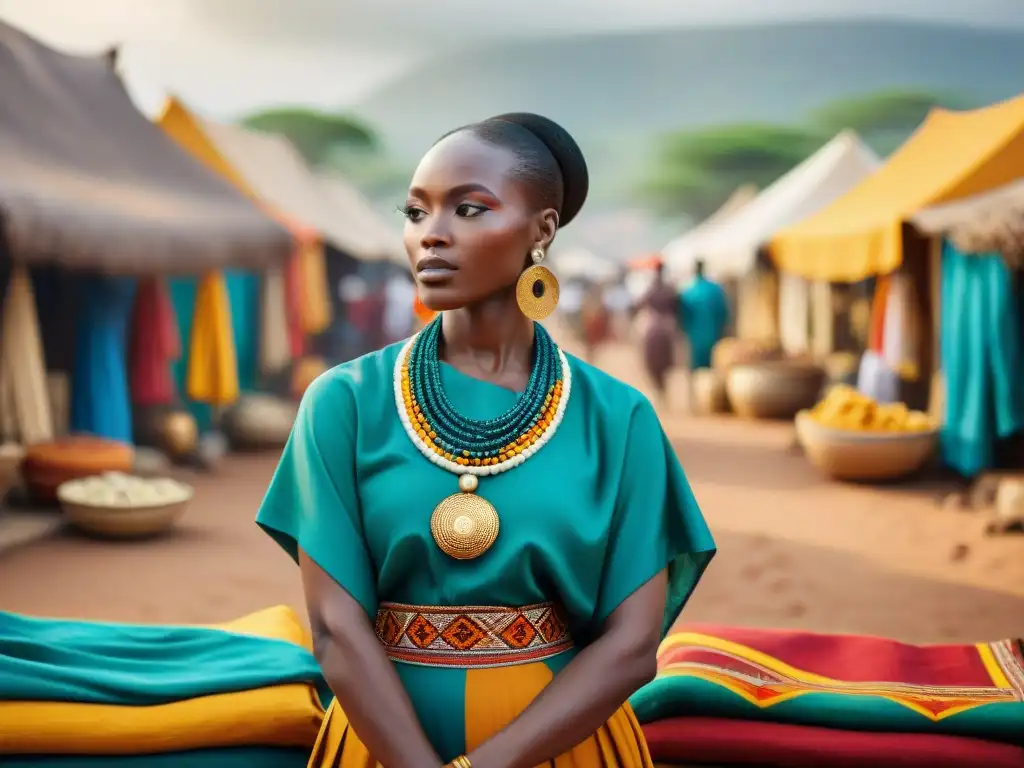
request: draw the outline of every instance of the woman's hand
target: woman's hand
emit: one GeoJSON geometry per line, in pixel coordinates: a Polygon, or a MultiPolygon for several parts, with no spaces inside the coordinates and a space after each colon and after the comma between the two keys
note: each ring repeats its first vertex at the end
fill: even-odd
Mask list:
{"type": "Polygon", "coordinates": [[[392,663],[378,639],[363,607],[301,550],[299,560],[308,612],[313,633],[314,651],[324,676],[354,730],[376,762],[386,766],[417,768],[440,768],[442,763],[426,736],[392,663]]]}
{"type": "Polygon", "coordinates": [[[580,652],[522,714],[503,730],[467,755],[473,768],[533,768],[568,752],[598,730],[637,689],[651,680],[656,673],[656,655],[660,640],[667,589],[667,574],[663,571],[626,599],[609,617],[599,638],[580,652]]]}

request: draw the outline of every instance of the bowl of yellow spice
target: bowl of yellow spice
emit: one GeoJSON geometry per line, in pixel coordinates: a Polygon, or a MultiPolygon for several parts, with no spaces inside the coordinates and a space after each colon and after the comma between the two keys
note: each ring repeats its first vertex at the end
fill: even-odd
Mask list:
{"type": "Polygon", "coordinates": [[[934,454],[938,441],[938,427],[927,414],[907,408],[903,403],[882,404],[846,385],[835,385],[813,409],[799,411],[795,420],[798,439],[812,465],[833,479],[860,481],[881,481],[902,479],[922,469],[934,454]]]}

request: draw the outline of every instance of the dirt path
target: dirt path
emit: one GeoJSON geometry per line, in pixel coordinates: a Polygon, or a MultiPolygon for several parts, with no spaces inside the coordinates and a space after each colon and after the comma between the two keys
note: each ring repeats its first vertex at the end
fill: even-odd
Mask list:
{"type": "MultiPolygon", "coordinates": [[[[669,413],[663,419],[719,543],[720,552],[686,612],[694,620],[881,634],[913,641],[982,640],[1024,634],[1024,537],[986,538],[978,516],[941,509],[934,501],[941,488],[903,487],[882,490],[824,482],[789,446],[793,435],[788,425],[747,424],[727,419],[693,419],[669,413]]],[[[164,540],[129,544],[102,543],[67,534],[0,555],[0,609],[29,613],[131,621],[216,622],[272,604],[302,605],[296,569],[251,522],[274,465],[273,456],[231,457],[217,476],[198,477],[196,499],[178,533],[164,540]]],[[[604,351],[600,364],[642,386],[632,352],[620,345],[604,351]]]]}

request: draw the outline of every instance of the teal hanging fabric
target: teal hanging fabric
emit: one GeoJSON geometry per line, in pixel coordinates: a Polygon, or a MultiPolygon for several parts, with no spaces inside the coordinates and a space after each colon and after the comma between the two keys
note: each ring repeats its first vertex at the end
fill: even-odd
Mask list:
{"type": "Polygon", "coordinates": [[[943,246],[941,314],[941,364],[946,384],[945,421],[941,436],[942,456],[948,465],[965,476],[973,476],[993,465],[995,442],[1024,428],[1024,356],[1013,277],[999,254],[964,254],[947,241],[943,246]]]}
{"type": "MultiPolygon", "coordinates": [[[[242,392],[255,391],[258,353],[259,291],[259,276],[251,273],[232,271],[224,271],[231,308],[233,331],[240,388],[242,392]]],[[[184,352],[172,368],[178,392],[185,393],[185,384],[188,367],[188,355],[197,287],[199,281],[197,277],[179,277],[168,280],[168,288],[177,318],[184,352]]],[[[206,404],[187,401],[186,405],[196,419],[200,432],[208,432],[212,426],[212,415],[210,407],[206,404]]]]}
{"type": "Polygon", "coordinates": [[[260,296],[260,279],[258,274],[230,271],[225,273],[231,309],[240,391],[249,392],[256,390],[256,384],[258,361],[258,339],[260,296]]]}

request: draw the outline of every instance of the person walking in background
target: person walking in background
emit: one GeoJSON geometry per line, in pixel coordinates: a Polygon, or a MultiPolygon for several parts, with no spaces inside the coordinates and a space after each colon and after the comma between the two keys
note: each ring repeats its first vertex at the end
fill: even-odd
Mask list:
{"type": "Polygon", "coordinates": [[[676,290],[665,281],[664,263],[659,259],[655,267],[654,281],[636,307],[643,315],[641,327],[644,366],[654,388],[658,406],[668,407],[667,388],[667,376],[674,362],[678,322],[680,297],[676,290]]]}
{"type": "Polygon", "coordinates": [[[689,341],[690,347],[691,400],[692,398],[692,373],[698,369],[711,367],[713,347],[723,338],[729,319],[729,308],[727,296],[723,288],[705,276],[705,262],[699,259],[695,263],[695,279],[681,294],[678,305],[680,324],[689,341]]]}
{"type": "Polygon", "coordinates": [[[587,362],[593,364],[598,349],[609,337],[611,329],[609,312],[605,303],[602,289],[598,286],[590,286],[584,295],[580,311],[580,322],[585,350],[584,357],[587,362]]]}

